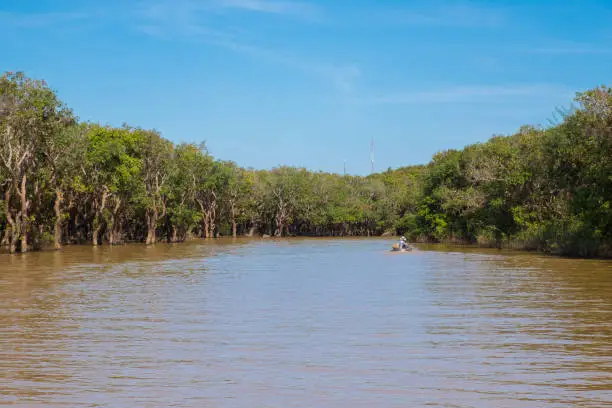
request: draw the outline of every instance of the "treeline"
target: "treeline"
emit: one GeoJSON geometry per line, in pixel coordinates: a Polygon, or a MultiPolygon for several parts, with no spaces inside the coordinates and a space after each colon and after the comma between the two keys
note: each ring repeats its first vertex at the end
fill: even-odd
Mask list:
{"type": "Polygon", "coordinates": [[[405,216],[400,223],[403,230],[435,240],[457,240],[490,244],[500,247],[505,243],[516,244],[521,248],[538,250],[558,254],[584,256],[612,256],[612,88],[601,87],[576,95],[577,108],[563,114],[561,122],[544,130],[524,125],[515,136],[493,137],[486,143],[471,145],[460,151],[452,150],[436,154],[423,175],[422,193],[416,213],[405,216]]]}
{"type": "Polygon", "coordinates": [[[437,154],[427,166],[412,166],[363,177],[337,175],[284,166],[267,171],[242,168],[233,163],[213,159],[203,144],[172,144],[156,131],[124,126],[119,128],[80,122],[46,83],[9,72],[0,78],[0,244],[13,253],[74,243],[113,244],[136,241],[148,243],[183,241],[192,237],[214,237],[258,234],[276,236],[300,235],[333,236],[407,234],[414,240],[476,242],[499,246],[506,242],[519,242],[527,248],[585,256],[610,254],[612,213],[610,208],[612,180],[611,134],[612,118],[612,91],[603,87],[578,95],[579,109],[567,115],[560,124],[545,130],[525,127],[511,137],[496,137],[485,143],[437,154]]]}

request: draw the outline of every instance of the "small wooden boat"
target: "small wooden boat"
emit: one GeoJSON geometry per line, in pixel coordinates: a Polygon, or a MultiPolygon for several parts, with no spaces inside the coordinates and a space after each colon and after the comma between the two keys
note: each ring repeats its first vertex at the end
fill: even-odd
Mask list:
{"type": "Polygon", "coordinates": [[[397,244],[393,244],[391,251],[396,252],[408,252],[412,251],[412,248],[408,246],[401,248],[400,249],[399,244],[395,243],[397,244]]]}

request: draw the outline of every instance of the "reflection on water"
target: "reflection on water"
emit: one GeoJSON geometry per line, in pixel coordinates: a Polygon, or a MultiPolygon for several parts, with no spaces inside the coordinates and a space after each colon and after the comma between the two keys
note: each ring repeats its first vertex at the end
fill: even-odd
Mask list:
{"type": "Polygon", "coordinates": [[[33,253],[22,256],[0,255],[0,401],[22,406],[203,407],[612,407],[612,262],[562,259],[518,253],[423,246],[414,253],[392,254],[387,251],[391,243],[381,240],[296,240],[219,242],[107,248],[73,247],[60,252],[33,253]]]}

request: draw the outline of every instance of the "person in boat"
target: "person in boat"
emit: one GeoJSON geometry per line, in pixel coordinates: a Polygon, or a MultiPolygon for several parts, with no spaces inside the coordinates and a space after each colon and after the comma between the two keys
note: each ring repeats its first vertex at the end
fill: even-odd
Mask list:
{"type": "Polygon", "coordinates": [[[406,249],[408,247],[406,241],[406,239],[403,235],[400,239],[399,245],[399,249],[406,249]]]}

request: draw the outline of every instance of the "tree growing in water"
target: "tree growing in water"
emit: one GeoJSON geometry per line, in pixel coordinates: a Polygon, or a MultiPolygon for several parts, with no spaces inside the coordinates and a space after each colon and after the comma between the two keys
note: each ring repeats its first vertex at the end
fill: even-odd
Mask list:
{"type": "Polygon", "coordinates": [[[44,82],[30,79],[22,73],[8,73],[0,78],[0,245],[14,252],[52,246],[58,249],[66,243],[115,244],[131,241],[153,244],[162,240],[176,243],[196,236],[211,238],[221,235],[355,235],[405,234],[415,240],[469,242],[500,247],[511,243],[525,248],[579,256],[612,255],[612,145],[612,90],[604,86],[576,95],[577,106],[558,123],[546,129],[524,126],[511,136],[495,136],[486,142],[437,153],[426,166],[411,166],[363,177],[316,172],[285,166],[267,170],[242,169],[234,162],[215,160],[203,144],[173,144],[156,131],[127,126],[115,127],[79,122],[44,82]]]}

